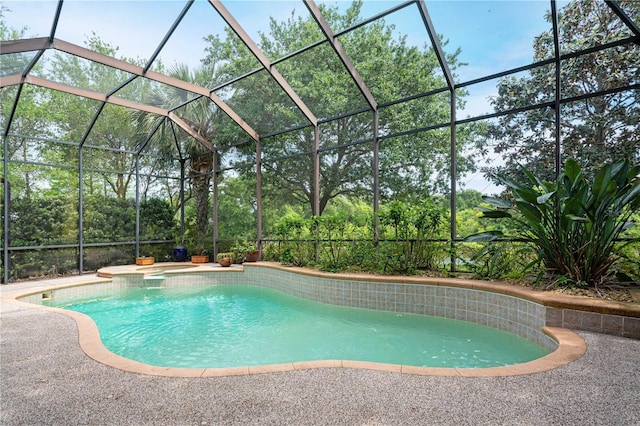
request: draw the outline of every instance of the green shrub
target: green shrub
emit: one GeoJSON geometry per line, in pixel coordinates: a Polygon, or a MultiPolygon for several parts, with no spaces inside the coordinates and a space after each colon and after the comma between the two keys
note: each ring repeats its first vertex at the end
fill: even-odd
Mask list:
{"type": "Polygon", "coordinates": [[[444,214],[443,209],[427,198],[415,204],[410,204],[399,201],[393,201],[381,207],[379,215],[381,227],[383,234],[390,234],[394,242],[385,245],[382,251],[384,265],[383,270],[389,273],[410,273],[419,269],[436,270],[439,251],[438,246],[432,240],[437,237],[439,229],[442,223],[444,214]]]}
{"type": "MultiPolygon", "coordinates": [[[[632,167],[627,160],[603,165],[591,182],[587,180],[576,160],[568,159],[563,170],[554,182],[543,182],[522,166],[523,171],[529,180],[528,184],[516,183],[503,176],[496,176],[497,180],[511,189],[515,203],[501,198],[483,197],[496,210],[484,209],[483,216],[492,219],[507,219],[513,227],[516,240],[531,244],[536,248],[538,257],[548,272],[576,285],[597,285],[607,277],[611,268],[619,258],[613,252],[616,245],[623,246],[631,242],[621,244],[618,240],[622,233],[634,225],[629,219],[640,206],[640,166],[632,167]]],[[[464,241],[493,241],[503,236],[501,231],[489,231],[467,237],[464,241]]]]}
{"type": "MultiPolygon", "coordinates": [[[[362,217],[352,215],[347,212],[340,212],[333,214],[325,214],[313,217],[311,221],[312,232],[318,252],[318,266],[321,270],[330,271],[338,271],[356,268],[361,269],[360,259],[362,259],[363,249],[367,250],[358,241],[364,239],[371,239],[372,232],[370,228],[371,216],[367,220],[362,217]]],[[[371,240],[367,243],[372,246],[371,240]]]]}
{"type": "Polygon", "coordinates": [[[532,246],[520,243],[491,241],[484,245],[480,245],[477,243],[471,243],[473,247],[457,247],[458,258],[462,264],[462,266],[477,277],[483,279],[520,279],[524,277],[530,266],[536,257],[535,250],[532,246]]]}
{"type": "Polygon", "coordinates": [[[165,240],[172,239],[174,235],[179,232],[178,225],[174,218],[173,210],[169,202],[165,200],[156,198],[152,198],[141,201],[140,206],[140,235],[142,240],[165,240]]]}
{"type": "Polygon", "coordinates": [[[296,213],[288,213],[281,217],[276,225],[276,232],[279,238],[283,241],[280,253],[280,260],[282,264],[297,266],[307,266],[314,258],[312,245],[306,240],[310,237],[309,230],[309,221],[296,213]]]}

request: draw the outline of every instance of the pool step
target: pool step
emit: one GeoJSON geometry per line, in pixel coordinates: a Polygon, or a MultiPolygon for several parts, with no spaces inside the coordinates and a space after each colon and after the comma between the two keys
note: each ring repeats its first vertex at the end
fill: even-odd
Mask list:
{"type": "Polygon", "coordinates": [[[165,278],[164,274],[145,274],[143,278],[145,279],[143,280],[164,280],[165,278]]]}

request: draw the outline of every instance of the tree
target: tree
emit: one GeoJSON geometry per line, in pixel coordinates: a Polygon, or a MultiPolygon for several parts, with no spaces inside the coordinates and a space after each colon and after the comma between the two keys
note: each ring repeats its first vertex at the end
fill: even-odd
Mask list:
{"type": "Polygon", "coordinates": [[[225,225],[220,227],[220,238],[241,240],[246,239],[255,239],[256,226],[255,207],[256,203],[255,194],[256,185],[255,178],[246,175],[236,177],[228,176],[221,183],[219,187],[219,222],[225,225]]]}
{"type": "MultiPolygon", "coordinates": [[[[562,158],[575,158],[587,174],[592,174],[601,164],[626,157],[636,164],[640,159],[640,92],[636,89],[594,97],[563,104],[561,123],[562,158]]],[[[554,179],[555,115],[552,107],[501,116],[495,125],[490,126],[489,134],[496,142],[495,153],[501,154],[504,164],[488,168],[487,175],[496,174],[523,177],[517,165],[522,164],[542,179],[550,180],[554,179]]],[[[637,83],[640,69],[640,47],[636,43],[612,48],[585,55],[563,59],[561,69],[561,92],[564,99],[614,89],[637,83]]],[[[559,11],[559,40],[562,53],[575,52],[594,45],[599,45],[631,35],[625,25],[604,1],[578,0],[569,3],[559,11]]],[[[553,100],[555,88],[554,66],[544,66],[533,69],[529,76],[518,78],[511,76],[501,79],[498,85],[498,96],[491,100],[496,112],[553,100]]],[[[534,63],[554,56],[553,36],[550,29],[534,39],[534,63]]],[[[627,2],[625,8],[637,22],[640,17],[640,2],[627,2]]]]}
{"type": "MultiPolygon", "coordinates": [[[[18,91],[18,86],[9,86],[0,89],[0,112],[1,110],[0,126],[3,136],[6,130],[10,130],[7,139],[7,145],[6,157],[12,160],[29,161],[40,147],[35,144],[29,142],[28,136],[36,133],[43,137],[51,136],[46,118],[48,110],[44,101],[47,97],[43,90],[27,86],[20,92],[20,101],[10,124],[8,122],[18,91]]],[[[8,169],[9,179],[14,196],[20,196],[31,197],[34,190],[47,185],[40,185],[47,179],[47,174],[35,167],[26,163],[13,165],[8,169]]],[[[22,73],[32,60],[31,52],[2,55],[2,68],[3,76],[22,73]]],[[[28,27],[16,28],[8,27],[5,20],[5,13],[11,11],[3,5],[0,8],[0,40],[15,40],[22,39],[27,33],[28,27]]],[[[34,71],[41,71],[42,65],[38,64],[34,71]]]]}
{"type": "MultiPolygon", "coordinates": [[[[193,199],[195,203],[195,228],[193,233],[200,239],[204,238],[209,232],[211,180],[214,167],[214,152],[176,126],[167,123],[159,128],[158,135],[149,146],[146,152],[174,156],[174,165],[180,160],[185,160],[186,175],[191,191],[185,197],[185,202],[193,199]]],[[[175,110],[177,114],[200,136],[215,146],[221,138],[220,133],[231,132],[229,124],[224,113],[213,105],[208,98],[193,99],[193,94],[171,87],[161,87],[151,92],[151,103],[157,105],[185,105],[175,110]]],[[[217,75],[214,67],[203,65],[191,71],[187,65],[178,64],[168,71],[169,76],[203,87],[211,87],[217,75]]],[[[147,133],[157,125],[157,117],[135,112],[134,118],[139,124],[139,131],[147,133]]]]}
{"type": "MultiPolygon", "coordinates": [[[[313,154],[315,150],[313,128],[309,127],[263,139],[263,185],[273,190],[264,194],[281,199],[282,203],[299,202],[310,206],[308,213],[321,214],[331,200],[341,196],[372,198],[372,163],[373,113],[367,112],[340,118],[320,125],[320,165],[319,212],[313,212],[315,188],[313,154]]],[[[447,86],[438,75],[439,65],[431,46],[420,48],[408,45],[406,37],[395,37],[393,27],[381,19],[339,37],[340,42],[376,98],[381,103],[447,86]],[[391,76],[398,76],[398,81],[391,83],[391,76]]],[[[380,155],[383,197],[420,198],[428,193],[448,188],[447,180],[439,173],[438,164],[448,164],[449,146],[448,129],[417,133],[413,135],[389,139],[383,142],[380,155]]],[[[276,68],[318,119],[327,118],[350,112],[366,109],[368,105],[328,42],[278,63],[276,68]]],[[[231,104],[261,135],[309,124],[266,71],[236,82],[226,93],[231,104]]],[[[387,135],[450,120],[448,96],[429,96],[386,108],[380,119],[380,134],[387,135]]],[[[258,45],[268,58],[279,58],[312,44],[323,36],[313,19],[293,15],[281,23],[272,18],[268,36],[262,33],[258,45]]],[[[254,58],[230,31],[224,41],[214,35],[206,39],[211,43],[205,63],[213,65],[228,79],[258,67],[254,58]]],[[[336,7],[320,6],[323,14],[333,28],[346,28],[360,22],[361,1],[355,1],[341,16],[336,7]]],[[[453,70],[457,65],[457,52],[447,59],[453,70]]],[[[472,162],[462,162],[459,167],[462,173],[472,162]]],[[[247,143],[245,154],[252,154],[254,146],[247,143]]],[[[466,143],[463,137],[458,139],[461,147],[466,143]]]]}
{"type": "MultiPolygon", "coordinates": [[[[180,154],[188,160],[187,167],[187,174],[192,192],[190,196],[195,199],[196,213],[196,234],[201,238],[207,235],[207,229],[209,224],[211,171],[213,171],[214,159],[213,152],[191,137],[187,137],[183,144],[184,152],[180,154]]],[[[214,143],[217,138],[214,124],[221,112],[210,108],[210,100],[189,103],[182,109],[181,115],[188,124],[203,138],[214,143]]],[[[170,76],[205,87],[209,84],[211,73],[205,66],[192,71],[185,65],[178,65],[170,72],[170,76]]],[[[177,90],[169,90],[170,101],[176,101],[175,96],[177,90]]]]}
{"type": "MultiPolygon", "coordinates": [[[[93,126],[83,146],[85,162],[84,166],[87,171],[94,169],[99,171],[95,173],[87,173],[85,187],[88,194],[114,194],[121,203],[127,198],[129,187],[135,172],[135,156],[130,153],[140,141],[141,135],[137,133],[130,116],[130,112],[125,108],[109,104],[104,106],[98,119],[93,126]]],[[[55,81],[62,81],[73,86],[105,93],[109,93],[129,78],[126,72],[82,59],[62,52],[57,52],[51,62],[48,77],[55,81]]],[[[77,144],[81,142],[95,114],[101,105],[97,101],[50,90],[47,117],[51,118],[49,125],[53,130],[57,138],[77,144]]],[[[103,54],[115,57],[118,49],[93,34],[86,42],[87,48],[103,54]]],[[[131,84],[121,91],[115,95],[137,100],[144,91],[143,85],[131,84]]],[[[77,154],[77,146],[62,145],[56,150],[51,151],[46,155],[54,155],[60,158],[74,158],[77,154]]],[[[120,58],[128,62],[140,65],[140,60],[120,58]]]]}

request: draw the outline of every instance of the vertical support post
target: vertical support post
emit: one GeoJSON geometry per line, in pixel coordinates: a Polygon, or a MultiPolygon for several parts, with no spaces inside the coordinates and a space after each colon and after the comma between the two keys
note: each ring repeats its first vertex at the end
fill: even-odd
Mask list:
{"type": "Polygon", "coordinates": [[[450,162],[450,171],[451,175],[450,180],[451,191],[450,204],[451,217],[450,224],[450,272],[456,272],[456,258],[455,245],[457,234],[456,224],[457,212],[457,185],[456,181],[457,171],[457,150],[456,127],[456,100],[455,87],[452,87],[450,91],[451,95],[450,104],[450,162]]]}
{"type": "Polygon", "coordinates": [[[180,245],[184,247],[185,222],[185,195],[184,191],[185,183],[185,164],[186,160],[182,158],[180,160],[180,171],[181,175],[180,182],[180,204],[181,202],[180,211],[180,245]]]}
{"type": "Polygon", "coordinates": [[[78,240],[79,254],[78,261],[79,275],[82,275],[83,271],[83,263],[84,257],[83,253],[84,249],[83,240],[83,145],[79,145],[79,150],[78,175],[78,240]]]}
{"type": "Polygon", "coordinates": [[[313,190],[313,203],[312,214],[316,216],[320,214],[320,171],[319,148],[320,143],[319,140],[319,125],[316,124],[314,127],[314,150],[313,165],[314,169],[313,190]]]}
{"type": "Polygon", "coordinates": [[[139,164],[140,154],[136,152],[135,165],[136,193],[136,209],[135,232],[135,257],[140,257],[140,185],[139,164]]]}
{"type": "Polygon", "coordinates": [[[560,102],[561,98],[561,65],[559,41],[559,34],[557,10],[556,0],[551,0],[551,7],[552,25],[554,40],[555,66],[555,88],[554,101],[555,123],[554,135],[555,139],[554,161],[555,165],[555,177],[559,175],[562,168],[561,157],[561,106],[560,102]]]}
{"type": "Polygon", "coordinates": [[[451,264],[450,268],[453,273],[456,269],[455,243],[456,235],[456,203],[457,147],[455,127],[456,125],[456,105],[455,82],[453,75],[448,65],[446,56],[444,52],[437,32],[436,31],[424,0],[417,0],[417,5],[431,41],[435,53],[442,70],[450,92],[450,124],[451,128],[450,133],[450,138],[451,146],[450,153],[451,157],[450,161],[451,171],[451,215],[450,238],[451,264]]]}
{"type": "MultiPolygon", "coordinates": [[[[314,127],[314,156],[313,160],[314,164],[314,195],[312,216],[320,216],[320,178],[319,141],[319,126],[317,123],[314,127]]],[[[320,255],[320,243],[316,237],[314,250],[315,254],[315,261],[318,262],[320,255]]],[[[313,234],[318,235],[318,223],[316,222],[316,227],[313,234]]]]}
{"type": "Polygon", "coordinates": [[[10,235],[10,203],[11,199],[10,190],[10,185],[8,177],[8,161],[7,154],[8,150],[7,143],[7,139],[6,135],[3,139],[4,156],[3,165],[3,174],[2,181],[4,189],[3,222],[4,227],[3,244],[3,266],[4,264],[3,284],[9,284],[10,257],[9,255],[10,235]]]}
{"type": "Polygon", "coordinates": [[[219,203],[218,192],[219,177],[218,156],[219,154],[217,150],[213,150],[213,194],[212,198],[213,206],[213,257],[215,261],[217,255],[219,251],[219,203]]]}
{"type": "MultiPolygon", "coordinates": [[[[18,104],[24,85],[20,84],[17,91],[11,111],[6,121],[6,125],[2,132],[3,142],[3,174],[4,196],[4,230],[5,228],[3,247],[4,271],[4,277],[3,284],[9,284],[9,273],[11,265],[9,248],[11,243],[10,232],[10,204],[11,198],[10,194],[8,146],[8,135],[18,104]]],[[[27,69],[23,71],[23,79],[26,74],[35,64],[44,51],[42,49],[32,60],[27,69]]]]}
{"type": "Polygon", "coordinates": [[[263,239],[262,230],[263,221],[262,212],[262,193],[261,189],[262,185],[262,173],[261,166],[262,162],[261,139],[256,142],[256,216],[256,227],[257,225],[256,234],[256,240],[257,248],[260,252],[262,249],[262,237],[263,239]]]}
{"type": "Polygon", "coordinates": [[[373,235],[374,241],[374,245],[377,247],[379,239],[379,220],[378,216],[379,206],[379,195],[380,191],[379,172],[380,167],[379,160],[379,113],[377,108],[373,110],[373,162],[372,166],[373,172],[373,201],[374,223],[373,235]]]}

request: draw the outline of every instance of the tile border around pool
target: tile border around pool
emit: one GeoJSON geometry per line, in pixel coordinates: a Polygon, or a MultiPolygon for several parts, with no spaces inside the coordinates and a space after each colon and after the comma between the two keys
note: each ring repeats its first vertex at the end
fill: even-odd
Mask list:
{"type": "MultiPolygon", "coordinates": [[[[567,328],[601,333],[636,339],[640,339],[640,303],[621,302],[548,292],[538,291],[526,287],[501,283],[467,279],[408,276],[382,276],[378,275],[327,273],[309,269],[293,267],[286,267],[276,263],[266,262],[245,265],[250,267],[259,266],[282,270],[302,275],[314,276],[333,280],[356,281],[371,283],[387,283],[420,284],[439,287],[463,288],[469,290],[475,290],[509,296],[540,305],[545,309],[545,326],[550,327],[567,328]]],[[[520,334],[514,330],[506,330],[520,334]]]]}
{"type": "MultiPolygon", "coordinates": [[[[36,297],[55,289],[70,289],[89,284],[109,283],[112,279],[89,279],[85,282],[78,282],[72,285],[51,287],[3,298],[3,301],[32,308],[38,308],[67,315],[73,318],[78,325],[80,346],[85,353],[98,362],[127,371],[142,374],[176,377],[209,377],[254,374],[301,370],[313,368],[347,368],[368,369],[409,374],[445,376],[475,377],[506,376],[528,374],[550,370],[569,363],[581,357],[586,352],[586,344],[580,336],[568,329],[544,326],[541,331],[558,345],[556,350],[541,358],[525,363],[502,367],[478,368],[441,368],[421,367],[342,360],[310,361],[282,364],[231,368],[173,368],[152,366],[127,359],[112,353],[102,345],[96,325],[88,316],[76,312],[24,302],[31,296],[36,297]]],[[[339,280],[357,281],[395,284],[404,283],[437,285],[449,287],[470,288],[468,281],[442,284],[436,284],[411,277],[377,277],[327,274],[282,267],[262,262],[250,265],[244,272],[267,272],[261,268],[274,269],[287,272],[299,278],[300,274],[339,280]]],[[[130,274],[133,269],[129,268],[117,272],[110,277],[130,274]]],[[[224,269],[225,272],[243,272],[244,268],[224,269]]],[[[227,275],[227,278],[240,278],[244,273],[227,275]]],[[[221,269],[206,267],[201,271],[213,269],[222,273],[221,269]]],[[[195,273],[192,268],[187,274],[195,273]]],[[[382,297],[378,303],[385,303],[382,297]]]]}

